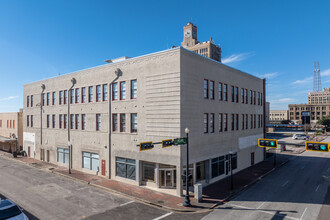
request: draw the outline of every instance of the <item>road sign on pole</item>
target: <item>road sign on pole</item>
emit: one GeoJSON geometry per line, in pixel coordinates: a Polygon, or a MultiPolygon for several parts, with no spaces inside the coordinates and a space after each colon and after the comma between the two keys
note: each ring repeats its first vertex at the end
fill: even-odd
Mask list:
{"type": "Polygon", "coordinates": [[[178,138],[174,139],[174,140],[173,144],[176,145],[182,145],[187,144],[187,138],[185,137],[183,138],[178,138]]]}
{"type": "Polygon", "coordinates": [[[150,149],[154,148],[153,142],[143,142],[141,143],[140,144],[140,151],[150,150],[150,149]]]}

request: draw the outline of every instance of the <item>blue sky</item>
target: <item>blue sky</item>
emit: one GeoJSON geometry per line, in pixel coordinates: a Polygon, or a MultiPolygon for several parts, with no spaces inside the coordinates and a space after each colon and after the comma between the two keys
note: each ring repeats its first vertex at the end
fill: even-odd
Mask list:
{"type": "Polygon", "coordinates": [[[221,44],[223,63],[251,74],[267,78],[267,101],[271,101],[271,109],[286,109],[289,103],[307,103],[307,93],[313,89],[313,61],[319,61],[323,88],[330,87],[330,1],[276,0],[257,0],[182,1],[178,0],[174,1],[138,1],[60,0],[55,1],[33,0],[0,0],[0,112],[18,111],[23,102],[23,84],[103,64],[104,60],[125,56],[132,57],[163,50],[173,45],[180,45],[183,38],[183,26],[191,20],[198,28],[198,41],[205,41],[212,37],[216,44],[221,44]]]}

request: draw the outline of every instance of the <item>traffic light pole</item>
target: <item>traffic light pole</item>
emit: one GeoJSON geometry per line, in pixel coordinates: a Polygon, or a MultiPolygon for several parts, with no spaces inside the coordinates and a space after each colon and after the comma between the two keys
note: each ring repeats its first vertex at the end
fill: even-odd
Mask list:
{"type": "Polygon", "coordinates": [[[276,149],[274,149],[274,167],[276,167],[276,149]]]}
{"type": "Polygon", "coordinates": [[[187,137],[186,150],[187,151],[186,154],[187,154],[186,161],[186,193],[184,201],[183,206],[187,207],[191,206],[189,195],[189,152],[188,137],[188,133],[190,132],[186,132],[187,137]]]}

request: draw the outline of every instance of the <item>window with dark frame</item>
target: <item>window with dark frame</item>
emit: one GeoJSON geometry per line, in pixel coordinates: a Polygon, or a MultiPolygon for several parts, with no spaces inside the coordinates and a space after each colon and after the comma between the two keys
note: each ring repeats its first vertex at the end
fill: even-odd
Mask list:
{"type": "Polygon", "coordinates": [[[236,130],[239,130],[239,114],[236,114],[236,130]]]}
{"type": "Polygon", "coordinates": [[[103,92],[102,99],[104,101],[108,101],[108,85],[107,84],[103,84],[102,88],[103,86],[102,90],[103,92]]]}
{"type": "Polygon", "coordinates": [[[234,86],[231,86],[231,102],[235,102],[235,97],[234,90],[234,86]]]}
{"type": "Polygon", "coordinates": [[[214,113],[210,113],[210,133],[214,133],[214,113]]]}
{"type": "Polygon", "coordinates": [[[49,106],[50,100],[50,93],[48,91],[47,95],[47,99],[46,102],[47,106],[49,106]]]}
{"type": "Polygon", "coordinates": [[[93,102],[93,86],[89,86],[88,89],[88,102],[93,102]]]}
{"type": "Polygon", "coordinates": [[[47,128],[51,127],[50,126],[50,115],[48,115],[46,116],[47,120],[47,128]]]}
{"type": "Polygon", "coordinates": [[[85,130],[86,128],[86,115],[85,114],[81,114],[81,130],[85,130]]]}
{"type": "Polygon", "coordinates": [[[42,106],[45,106],[45,95],[46,94],[42,93],[42,106]]]}
{"type": "Polygon", "coordinates": [[[75,114],[75,129],[79,129],[79,114],[75,114]]]}
{"type": "Polygon", "coordinates": [[[63,115],[61,114],[59,114],[59,127],[61,130],[63,123],[63,115]]]}
{"type": "Polygon", "coordinates": [[[211,174],[212,178],[214,178],[218,176],[223,175],[225,172],[225,157],[223,156],[215,158],[214,157],[211,161],[211,170],[212,170],[211,174]]]}
{"type": "Polygon", "coordinates": [[[126,130],[126,118],[125,114],[120,114],[120,132],[125,132],[126,130]]]}
{"type": "Polygon", "coordinates": [[[27,107],[29,107],[29,102],[30,104],[29,97],[29,96],[27,96],[27,107]]]}
{"type": "Polygon", "coordinates": [[[246,115],[242,114],[242,130],[244,130],[245,126],[245,116],[246,115]]]}
{"type": "Polygon", "coordinates": [[[68,98],[68,91],[66,90],[64,90],[64,104],[67,104],[68,98]]]}
{"type": "Polygon", "coordinates": [[[124,81],[122,82],[120,82],[120,100],[125,100],[126,98],[126,82],[124,81]]]}
{"type": "Polygon", "coordinates": [[[55,105],[56,99],[56,92],[52,92],[52,105],[55,105]]]}
{"type": "Polygon", "coordinates": [[[74,89],[71,89],[70,92],[70,104],[73,104],[75,101],[75,96],[74,91],[75,93],[74,89]]]}
{"type": "Polygon", "coordinates": [[[132,159],[117,157],[116,158],[116,176],[134,180],[136,179],[136,161],[132,159]]]}
{"type": "Polygon", "coordinates": [[[253,115],[251,113],[251,121],[250,119],[251,123],[251,127],[249,128],[253,129],[253,115]]]}
{"type": "MultiPolygon", "coordinates": [[[[27,127],[29,127],[30,126],[29,115],[27,115],[27,127]]],[[[1,122],[2,122],[2,121],[1,120],[1,122]]]]}
{"type": "Polygon", "coordinates": [[[256,93],[257,92],[253,91],[253,97],[254,103],[252,104],[256,105],[256,93]]]}
{"type": "Polygon", "coordinates": [[[31,122],[31,127],[33,127],[33,115],[30,116],[31,122]]]}
{"type": "Polygon", "coordinates": [[[245,104],[248,104],[248,90],[246,88],[244,94],[245,92],[245,104]]]}
{"type": "Polygon", "coordinates": [[[223,99],[224,97],[224,101],[228,101],[228,85],[226,84],[224,84],[224,90],[223,88],[224,95],[223,99]]]}
{"type": "Polygon", "coordinates": [[[208,113],[204,113],[203,124],[204,122],[204,133],[208,133],[208,113]]]}
{"type": "Polygon", "coordinates": [[[218,87],[219,85],[218,90],[218,92],[219,100],[223,100],[223,93],[222,89],[223,85],[222,87],[223,84],[219,82],[218,87]]]}
{"type": "Polygon", "coordinates": [[[30,107],[33,107],[33,95],[31,95],[30,98],[30,107]]]}
{"type": "Polygon", "coordinates": [[[208,89],[209,91],[208,86],[208,80],[206,79],[204,79],[204,99],[208,99],[208,89]]]}
{"type": "Polygon", "coordinates": [[[241,103],[244,103],[244,99],[245,101],[244,96],[244,88],[241,88],[241,103]]]}
{"type": "Polygon", "coordinates": [[[80,95],[79,91],[80,93],[79,88],[76,88],[75,91],[75,103],[79,103],[80,102],[79,97],[80,99],[79,93],[80,95]]]}
{"type": "Polygon", "coordinates": [[[66,129],[68,125],[68,121],[67,114],[64,114],[64,124],[63,125],[64,129],[66,129]]]}
{"type": "Polygon", "coordinates": [[[245,128],[248,129],[248,114],[245,115],[246,120],[246,124],[245,128]]]}
{"type": "Polygon", "coordinates": [[[253,94],[251,89],[250,92],[250,104],[253,104],[253,94]]]}
{"type": "Polygon", "coordinates": [[[74,114],[71,114],[70,117],[70,129],[74,129],[74,114]]]}
{"type": "Polygon", "coordinates": [[[226,112],[224,115],[224,131],[227,131],[228,129],[228,115],[226,112]]]}
{"type": "Polygon", "coordinates": [[[81,96],[82,94],[81,101],[83,103],[87,102],[86,101],[86,87],[82,87],[81,90],[81,94],[82,92],[81,96]]]}
{"type": "Polygon", "coordinates": [[[135,79],[136,80],[131,80],[131,99],[136,99],[137,97],[137,80],[135,79]]]}
{"type": "Polygon", "coordinates": [[[101,85],[96,85],[96,102],[100,102],[101,100],[101,85]]]}
{"type": "Polygon", "coordinates": [[[223,114],[221,113],[219,113],[219,132],[222,132],[223,130],[223,114]]]}
{"type": "Polygon", "coordinates": [[[238,87],[235,87],[235,102],[238,103],[239,101],[238,87]]]}
{"type": "Polygon", "coordinates": [[[62,105],[63,101],[63,91],[59,91],[59,105],[62,105]]]}
{"type": "Polygon", "coordinates": [[[52,128],[55,128],[56,120],[55,122],[56,118],[56,116],[54,113],[52,116],[52,128]]]}
{"type": "Polygon", "coordinates": [[[235,130],[235,114],[231,114],[231,130],[235,130]]]}
{"type": "Polygon", "coordinates": [[[112,131],[116,132],[117,130],[118,132],[118,114],[113,114],[112,117],[112,131]]]}
{"type": "Polygon", "coordinates": [[[214,81],[210,80],[210,92],[209,90],[210,94],[209,96],[212,101],[214,98],[214,81]]]}
{"type": "Polygon", "coordinates": [[[256,115],[254,113],[254,128],[256,128],[256,115]]]}
{"type": "Polygon", "coordinates": [[[96,114],[96,131],[100,131],[101,127],[101,114],[96,114]]]}
{"type": "Polygon", "coordinates": [[[112,86],[112,100],[118,100],[118,83],[113,83],[112,86]]]}
{"type": "Polygon", "coordinates": [[[132,113],[131,116],[131,131],[132,133],[136,133],[137,131],[137,113],[132,113]]]}

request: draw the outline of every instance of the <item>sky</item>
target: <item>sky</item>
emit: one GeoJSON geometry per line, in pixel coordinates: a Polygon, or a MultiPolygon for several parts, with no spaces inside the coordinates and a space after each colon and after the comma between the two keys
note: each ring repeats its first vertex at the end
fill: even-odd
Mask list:
{"type": "Polygon", "coordinates": [[[271,110],[287,109],[289,104],[307,103],[307,94],[313,90],[313,76],[314,62],[318,61],[320,65],[322,84],[322,88],[330,87],[330,1],[280,0],[234,0],[202,1],[192,0],[188,1],[178,0],[103,1],[99,0],[58,0],[54,1],[34,0],[0,0],[0,112],[14,112],[23,107],[23,85],[32,82],[104,64],[104,60],[126,56],[133,57],[164,50],[174,45],[179,46],[183,39],[183,26],[190,22],[194,23],[198,28],[198,41],[206,41],[212,38],[216,44],[220,44],[222,51],[222,63],[261,78],[266,78],[266,98],[270,103],[271,110]]]}

